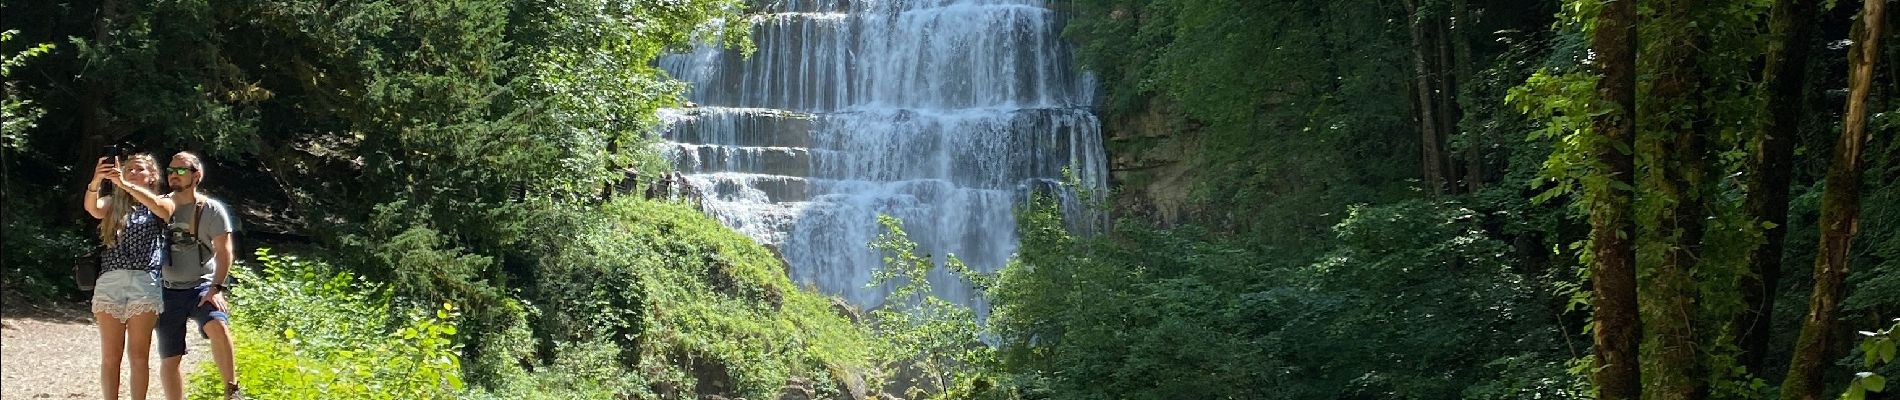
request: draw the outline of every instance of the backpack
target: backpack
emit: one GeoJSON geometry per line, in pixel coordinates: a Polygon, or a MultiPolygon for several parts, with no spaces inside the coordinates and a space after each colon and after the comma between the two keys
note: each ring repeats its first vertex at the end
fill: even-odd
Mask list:
{"type": "Polygon", "coordinates": [[[72,267],[75,285],[82,291],[90,291],[94,289],[100,274],[102,259],[100,253],[103,249],[103,245],[95,246],[88,252],[77,257],[72,267]]]}
{"type": "Polygon", "coordinates": [[[194,206],[194,215],[187,231],[181,233],[190,238],[195,245],[198,257],[196,261],[201,263],[207,260],[206,254],[209,250],[209,243],[207,243],[199,237],[201,222],[206,209],[205,201],[198,201],[194,206]]]}
{"type": "MultiPolygon", "coordinates": [[[[209,247],[211,243],[203,240],[198,235],[202,219],[206,209],[206,201],[200,201],[196,203],[194,210],[194,216],[188,232],[193,238],[196,243],[198,257],[197,261],[201,263],[208,260],[206,253],[212,251],[209,247]]],[[[234,284],[238,281],[236,277],[227,275],[225,284],[234,284]]],[[[236,223],[228,221],[228,215],[226,221],[232,225],[232,229],[227,233],[234,234],[236,230],[236,223]]],[[[236,260],[232,260],[234,267],[236,260]]]]}

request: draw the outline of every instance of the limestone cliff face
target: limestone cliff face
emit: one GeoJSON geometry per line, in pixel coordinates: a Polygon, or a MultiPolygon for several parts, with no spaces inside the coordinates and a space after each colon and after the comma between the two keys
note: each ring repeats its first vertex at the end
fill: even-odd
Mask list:
{"type": "Polygon", "coordinates": [[[1190,197],[1198,177],[1193,156],[1201,146],[1199,126],[1183,118],[1174,102],[1157,98],[1138,111],[1123,113],[1111,113],[1104,120],[1112,204],[1115,216],[1134,218],[1162,226],[1172,226],[1188,221],[1191,214],[1190,197]]]}

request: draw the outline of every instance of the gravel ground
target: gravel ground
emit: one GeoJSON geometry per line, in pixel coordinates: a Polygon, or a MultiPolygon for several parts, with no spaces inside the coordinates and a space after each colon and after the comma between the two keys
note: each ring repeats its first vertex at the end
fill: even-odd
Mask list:
{"type": "MultiPolygon", "coordinates": [[[[7,301],[0,313],[0,399],[97,399],[100,394],[98,364],[100,351],[98,331],[91,318],[89,305],[83,302],[42,304],[23,304],[19,301],[7,301]]],[[[191,351],[185,358],[184,371],[188,375],[197,368],[216,368],[209,363],[210,345],[192,328],[188,328],[188,347],[191,351]]],[[[164,398],[157,379],[158,361],[155,349],[151,360],[152,372],[148,399],[159,400],[164,398]]],[[[130,399],[129,360],[122,365],[120,399],[130,399]]]]}

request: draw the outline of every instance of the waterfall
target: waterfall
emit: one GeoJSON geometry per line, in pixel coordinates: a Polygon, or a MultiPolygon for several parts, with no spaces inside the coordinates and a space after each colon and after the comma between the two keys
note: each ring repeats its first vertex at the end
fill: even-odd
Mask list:
{"type": "MultiPolygon", "coordinates": [[[[1094,100],[1092,77],[1072,67],[1069,45],[1059,38],[1060,17],[1039,0],[758,0],[761,13],[747,20],[758,50],[750,57],[708,44],[660,59],[659,67],[691,85],[692,107],[662,110],[664,150],[689,183],[705,194],[706,208],[722,222],[780,251],[794,281],[870,309],[881,304],[889,287],[866,288],[883,255],[867,246],[883,231],[875,216],[886,213],[902,219],[911,238],[939,263],[951,253],[981,272],[1000,269],[1017,246],[1013,212],[1033,192],[1053,191],[1071,203],[1075,196],[1058,185],[1066,168],[1093,190],[1105,186],[1106,164],[1099,122],[1088,107],[1094,100]]],[[[965,284],[940,267],[930,274],[934,292],[941,297],[975,307],[981,302],[965,284]]]]}

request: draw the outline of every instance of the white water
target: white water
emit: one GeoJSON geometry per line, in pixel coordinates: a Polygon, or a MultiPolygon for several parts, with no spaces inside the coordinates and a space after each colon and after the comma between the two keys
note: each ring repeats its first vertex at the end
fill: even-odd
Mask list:
{"type": "MultiPolygon", "coordinates": [[[[1058,38],[1059,17],[1039,0],[780,0],[763,2],[763,14],[749,21],[758,50],[749,58],[710,45],[661,59],[660,67],[694,86],[690,98],[697,107],[662,111],[668,123],[666,150],[690,183],[708,195],[707,206],[721,221],[782,252],[794,280],[867,308],[880,305],[888,288],[865,288],[883,256],[868,246],[882,231],[875,218],[879,213],[900,217],[921,251],[939,259],[952,253],[980,272],[999,269],[1017,246],[1013,212],[1032,191],[1056,190],[1064,169],[1073,170],[1085,185],[1100,190],[1107,174],[1098,121],[1087,107],[1093,101],[1092,78],[1072,67],[1069,46],[1058,38]]],[[[980,303],[967,286],[939,268],[931,277],[937,295],[969,305],[980,303]]]]}

